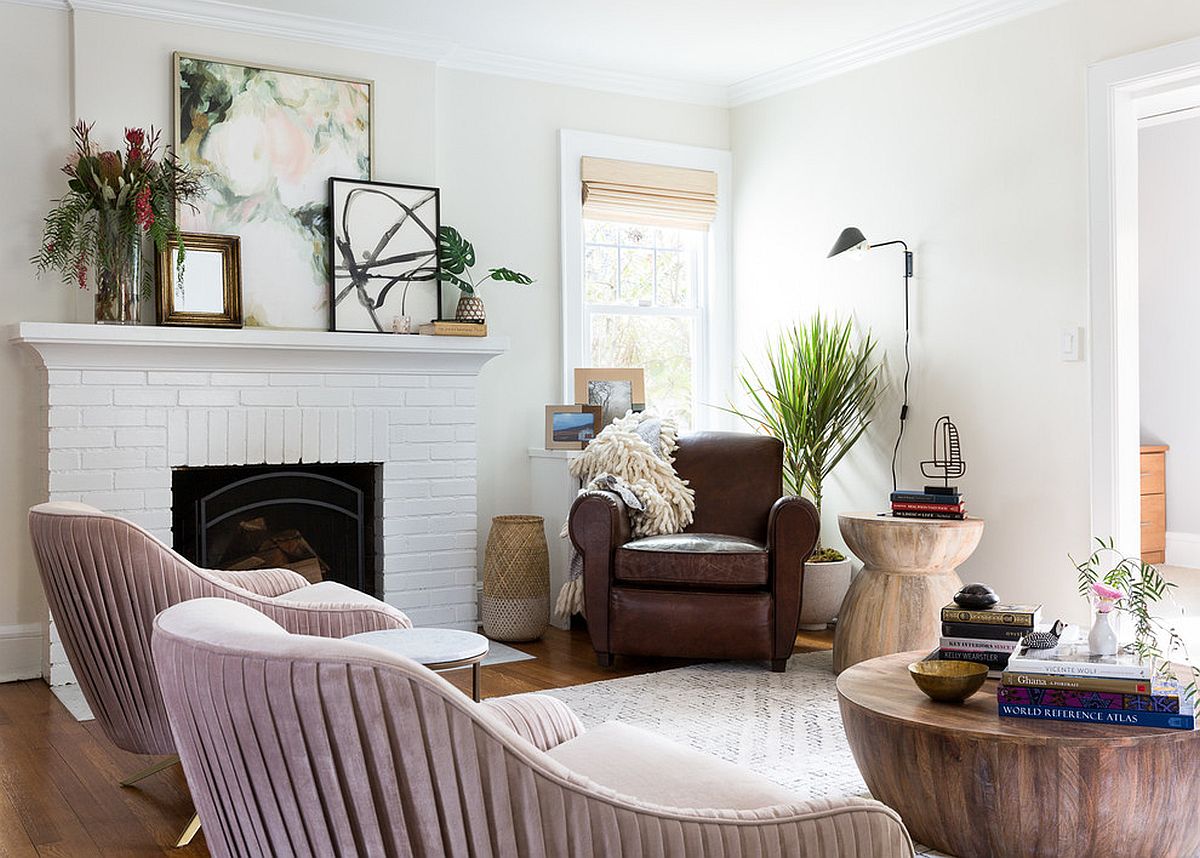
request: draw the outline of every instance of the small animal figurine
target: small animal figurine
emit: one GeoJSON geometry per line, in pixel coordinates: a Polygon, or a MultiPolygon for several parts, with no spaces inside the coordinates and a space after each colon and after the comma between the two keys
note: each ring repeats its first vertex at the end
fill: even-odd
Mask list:
{"type": "Polygon", "coordinates": [[[1053,648],[1057,646],[1065,628],[1065,624],[1060,620],[1056,620],[1049,631],[1035,631],[1024,636],[1021,640],[1021,646],[1026,649],[1033,650],[1041,650],[1053,648]]]}
{"type": "Polygon", "coordinates": [[[999,602],[999,598],[992,588],[982,583],[972,583],[964,586],[953,597],[955,604],[966,610],[986,610],[999,602]]]}

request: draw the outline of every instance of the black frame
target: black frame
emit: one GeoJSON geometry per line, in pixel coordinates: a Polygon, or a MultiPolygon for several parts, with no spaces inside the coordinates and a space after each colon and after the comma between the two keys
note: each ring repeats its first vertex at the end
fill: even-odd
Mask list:
{"type": "MultiPolygon", "coordinates": [[[[438,250],[438,236],[440,232],[440,187],[384,182],[344,177],[330,177],[328,181],[328,257],[327,261],[329,296],[329,331],[334,332],[357,333],[390,333],[390,331],[367,331],[339,330],[336,326],[336,308],[337,292],[336,261],[340,252],[336,235],[337,220],[334,210],[334,184],[339,182],[359,186],[367,186],[432,192],[434,208],[433,241],[433,254],[434,264],[431,276],[409,279],[406,287],[415,283],[433,282],[435,286],[436,314],[434,321],[443,320],[443,300],[440,261],[438,250]]],[[[384,291],[384,295],[398,281],[394,281],[384,291]]],[[[383,304],[378,304],[375,309],[379,309],[383,304]]]]}

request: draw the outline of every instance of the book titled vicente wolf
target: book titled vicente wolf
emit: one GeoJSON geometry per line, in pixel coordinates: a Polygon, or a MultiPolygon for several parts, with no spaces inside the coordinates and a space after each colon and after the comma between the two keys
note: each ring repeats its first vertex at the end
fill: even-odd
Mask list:
{"type": "Polygon", "coordinates": [[[1132,654],[1122,653],[1112,656],[1092,655],[1086,643],[1073,643],[1046,650],[1030,650],[1023,647],[1012,656],[1007,667],[1008,672],[1026,674],[1045,674],[1054,676],[1089,677],[1149,681],[1155,675],[1151,660],[1142,661],[1132,654]]]}

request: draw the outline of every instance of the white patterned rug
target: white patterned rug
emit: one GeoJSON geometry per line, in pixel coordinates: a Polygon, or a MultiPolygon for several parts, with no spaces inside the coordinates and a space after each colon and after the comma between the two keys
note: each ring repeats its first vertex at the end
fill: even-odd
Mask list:
{"type": "MultiPolygon", "coordinates": [[[[607,721],[620,721],[639,726],[691,747],[748,768],[795,792],[800,798],[870,797],[852,756],[842,728],[830,651],[794,655],[785,673],[774,673],[757,663],[725,662],[704,664],[546,691],[567,703],[588,728],[607,721]]],[[[918,848],[918,854],[932,858],[943,854],[918,848]]]]}

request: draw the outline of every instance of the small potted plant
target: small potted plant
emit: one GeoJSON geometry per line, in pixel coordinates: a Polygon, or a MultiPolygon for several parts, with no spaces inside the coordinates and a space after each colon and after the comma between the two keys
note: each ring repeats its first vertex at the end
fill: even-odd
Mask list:
{"type": "MultiPolygon", "coordinates": [[[[205,175],[183,165],[169,148],[159,152],[159,131],[127,127],[124,137],[125,149],[101,150],[91,138],[92,125],[80,121],[73,129],[75,150],[62,170],[67,178],[68,192],[46,216],[43,242],[32,261],[40,273],[55,268],[66,282],[74,282],[86,289],[91,272],[95,286],[95,320],[99,323],[138,324],[140,298],[149,293],[152,283],[152,266],[142,265],[143,238],[149,237],[159,252],[164,251],[169,237],[180,239],[175,218],[177,204],[192,205],[205,191],[205,175]]],[[[180,241],[179,266],[183,264],[183,246],[180,241]]]]}
{"type": "Polygon", "coordinates": [[[1191,663],[1184,643],[1178,631],[1153,613],[1154,605],[1168,597],[1177,586],[1164,578],[1158,568],[1135,557],[1128,557],[1115,548],[1115,540],[1096,538],[1094,551],[1082,562],[1076,563],[1078,593],[1092,604],[1095,614],[1088,640],[1090,652],[1095,655],[1114,655],[1119,648],[1119,630],[1112,627],[1111,616],[1127,615],[1133,623],[1133,639],[1127,648],[1142,661],[1149,661],[1156,675],[1165,679],[1178,681],[1189,700],[1196,701],[1200,668],[1191,663]],[[1176,675],[1175,661],[1184,663],[1191,673],[1186,682],[1176,675]]]}
{"type": "Polygon", "coordinates": [[[440,282],[451,284],[460,290],[460,297],[456,309],[455,320],[461,322],[485,323],[486,319],[485,307],[479,293],[480,286],[487,280],[510,282],[526,285],[533,283],[532,277],[506,267],[490,268],[484,275],[473,279],[471,270],[476,263],[476,255],[473,245],[463,237],[455,227],[445,225],[440,227],[438,245],[441,271],[440,282]]]}
{"type": "MultiPolygon", "coordinates": [[[[825,481],[870,425],[870,416],[881,394],[880,365],[874,358],[875,344],[869,334],[857,341],[850,321],[829,320],[817,314],[804,324],[793,324],[767,345],[765,375],[752,368],[739,377],[750,404],[746,410],[728,409],[758,430],[784,442],[784,483],[790,493],[808,496],[822,515],[825,481]]],[[[851,580],[851,562],[839,551],[824,546],[820,538],[805,566],[800,629],[823,630],[836,616],[851,580]]]]}

